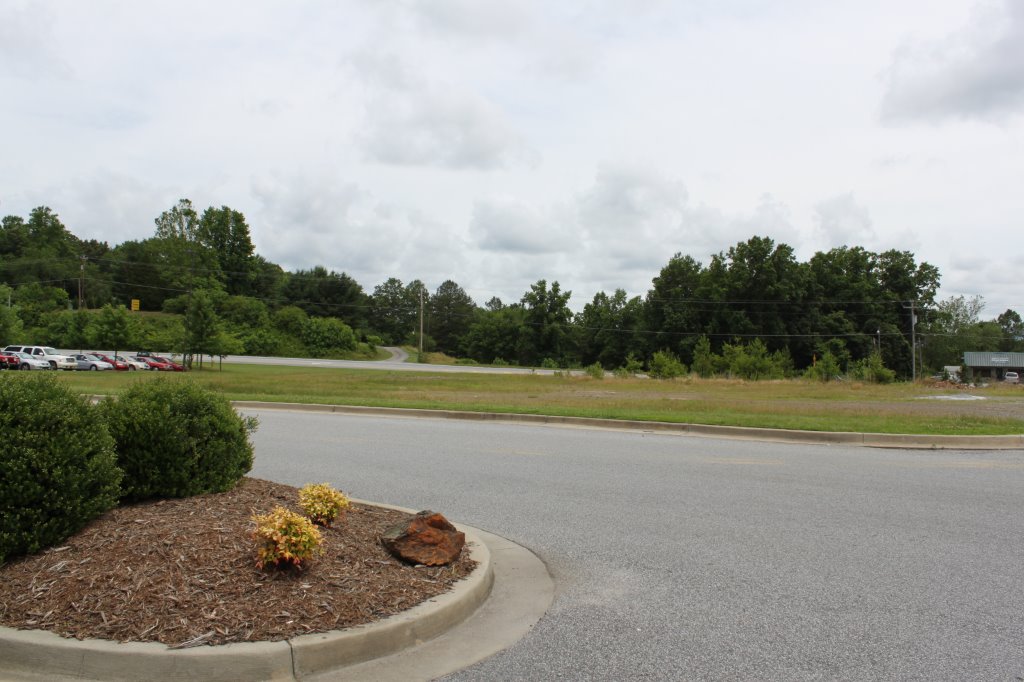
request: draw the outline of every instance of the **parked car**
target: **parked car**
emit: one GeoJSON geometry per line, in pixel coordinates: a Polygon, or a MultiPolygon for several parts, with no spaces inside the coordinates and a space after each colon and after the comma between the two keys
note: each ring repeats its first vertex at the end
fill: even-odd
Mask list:
{"type": "Polygon", "coordinates": [[[167,371],[173,371],[168,364],[156,360],[151,357],[140,356],[136,356],[135,359],[147,365],[150,370],[167,371]]]}
{"type": "Polygon", "coordinates": [[[19,369],[24,370],[49,370],[54,369],[48,360],[44,360],[28,353],[22,352],[11,353],[20,359],[19,369]]]}
{"type": "Polygon", "coordinates": [[[115,355],[113,359],[126,364],[131,371],[140,370],[149,370],[150,368],[146,363],[130,356],[115,355]]]}
{"type": "Polygon", "coordinates": [[[1005,372],[1003,381],[1007,383],[1018,384],[1020,380],[1018,372],[1010,371],[1005,372]]]}
{"type": "Polygon", "coordinates": [[[171,371],[184,371],[185,369],[183,365],[174,361],[166,356],[152,355],[148,357],[153,360],[167,364],[169,366],[171,371]]]}
{"type": "Polygon", "coordinates": [[[10,369],[17,370],[20,366],[20,358],[10,352],[0,352],[0,369],[10,369]]]}
{"type": "Polygon", "coordinates": [[[90,354],[110,364],[111,364],[115,371],[129,371],[129,365],[122,361],[116,359],[115,357],[100,353],[94,352],[90,354]]]}
{"type": "Polygon", "coordinates": [[[78,354],[74,356],[77,363],[77,369],[85,371],[109,370],[113,370],[113,365],[99,358],[98,356],[90,354],[78,354]]]}
{"type": "Polygon", "coordinates": [[[61,354],[51,347],[41,346],[9,345],[3,350],[25,353],[48,362],[53,369],[58,369],[73,370],[77,368],[77,362],[73,357],[61,354]]]}

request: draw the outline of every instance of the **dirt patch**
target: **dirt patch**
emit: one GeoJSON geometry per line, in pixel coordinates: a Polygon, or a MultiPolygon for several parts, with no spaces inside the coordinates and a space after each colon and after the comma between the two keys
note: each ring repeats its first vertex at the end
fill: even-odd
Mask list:
{"type": "Polygon", "coordinates": [[[157,641],[173,647],[260,640],[271,641],[369,623],[405,610],[447,591],[477,565],[465,553],[451,566],[432,568],[402,564],[385,551],[379,541],[380,533],[409,514],[354,504],[343,521],[323,530],[323,552],[303,571],[258,570],[255,566],[255,546],[250,537],[253,513],[266,513],[279,504],[298,511],[297,488],[247,477],[231,492],[120,507],[105,514],[62,545],[0,567],[0,625],[22,629],[44,629],[67,637],[135,641],[157,641]]]}

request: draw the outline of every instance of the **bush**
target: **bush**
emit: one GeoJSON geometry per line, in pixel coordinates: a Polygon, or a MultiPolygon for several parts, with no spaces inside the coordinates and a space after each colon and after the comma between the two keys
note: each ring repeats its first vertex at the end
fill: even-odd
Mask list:
{"type": "Polygon", "coordinates": [[[686,367],[674,354],[669,351],[659,351],[654,353],[649,365],[649,377],[660,379],[671,379],[682,375],[686,373],[686,367]]]}
{"type": "Polygon", "coordinates": [[[600,380],[604,378],[605,372],[601,364],[595,362],[584,369],[585,373],[592,378],[600,380]]]}
{"type": "MultiPolygon", "coordinates": [[[[886,368],[880,354],[876,351],[866,358],[852,363],[849,372],[851,378],[860,380],[871,383],[887,384],[895,381],[895,373],[893,370],[886,368]]],[[[944,376],[948,381],[948,376],[944,372],[944,376]]]]}
{"type": "Polygon", "coordinates": [[[123,499],[132,500],[167,497],[183,497],[212,492],[221,492],[231,489],[252,466],[253,452],[248,436],[255,431],[257,423],[253,417],[243,418],[235,412],[227,399],[191,382],[158,379],[134,384],[117,399],[107,399],[101,406],[111,434],[115,440],[118,464],[124,470],[123,499]]]}
{"type": "Polygon", "coordinates": [[[0,499],[0,563],[13,556],[33,552],[62,541],[97,516],[116,505],[122,473],[116,464],[114,444],[97,411],[52,376],[22,376],[18,374],[0,376],[0,499]]]}
{"type": "Polygon", "coordinates": [[[256,526],[252,536],[257,541],[257,567],[261,569],[268,565],[276,567],[286,567],[290,565],[301,568],[302,564],[311,560],[315,554],[320,552],[322,537],[319,531],[310,520],[296,513],[279,506],[267,515],[254,515],[252,519],[256,526]]]}
{"type": "Polygon", "coordinates": [[[816,358],[813,365],[805,370],[804,376],[809,379],[818,380],[824,382],[830,381],[839,377],[841,372],[838,360],[831,352],[826,350],[820,358],[816,358]]]}
{"type": "Polygon", "coordinates": [[[349,507],[349,501],[347,497],[324,482],[323,484],[309,484],[299,490],[299,503],[305,514],[316,524],[328,526],[349,507]]]}

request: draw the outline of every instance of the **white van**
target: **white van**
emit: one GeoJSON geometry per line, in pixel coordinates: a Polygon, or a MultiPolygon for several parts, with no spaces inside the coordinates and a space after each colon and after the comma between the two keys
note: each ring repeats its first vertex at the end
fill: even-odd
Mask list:
{"type": "Polygon", "coordinates": [[[1003,381],[1007,383],[1015,384],[1019,384],[1019,373],[1012,371],[1007,371],[1004,375],[1003,381]]]}

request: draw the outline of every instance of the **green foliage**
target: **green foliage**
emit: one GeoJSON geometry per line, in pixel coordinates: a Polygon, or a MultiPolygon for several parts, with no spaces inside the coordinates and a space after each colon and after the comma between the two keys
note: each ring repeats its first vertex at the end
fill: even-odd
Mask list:
{"type": "Polygon", "coordinates": [[[65,290],[36,283],[30,283],[18,287],[14,290],[12,298],[13,302],[18,308],[19,315],[26,328],[39,327],[44,313],[63,311],[69,309],[69,297],[65,290]]]}
{"type": "Polygon", "coordinates": [[[895,381],[896,376],[894,371],[885,367],[880,353],[876,352],[866,358],[851,363],[848,372],[850,378],[872,383],[888,384],[895,381]]]}
{"type": "Polygon", "coordinates": [[[305,514],[315,523],[319,525],[330,526],[333,521],[349,507],[349,499],[343,494],[326,483],[320,484],[309,484],[299,489],[299,504],[305,514]]]}
{"type": "Polygon", "coordinates": [[[34,552],[63,540],[100,514],[116,505],[122,473],[117,466],[113,442],[97,411],[52,376],[4,373],[0,378],[0,488],[0,563],[13,556],[34,552]]]}
{"type": "Polygon", "coordinates": [[[584,370],[589,377],[599,380],[603,379],[605,375],[605,371],[600,363],[594,363],[587,366],[584,370]]]}
{"type": "Polygon", "coordinates": [[[280,334],[272,329],[260,328],[243,335],[241,339],[245,354],[260,356],[272,356],[281,353],[284,342],[280,334]]]}
{"type": "Polygon", "coordinates": [[[760,339],[755,339],[747,344],[724,344],[723,349],[722,359],[730,376],[750,380],[773,379],[784,378],[786,371],[787,355],[770,355],[767,348],[760,339]]]}
{"type": "Polygon", "coordinates": [[[558,369],[559,367],[558,362],[551,358],[544,358],[541,363],[540,367],[546,369],[558,369]]]}
{"type": "Polygon", "coordinates": [[[118,464],[124,470],[123,497],[127,500],[187,496],[230,490],[252,466],[253,450],[248,438],[258,425],[253,417],[242,417],[236,413],[227,399],[192,382],[159,379],[132,384],[117,400],[108,399],[100,405],[115,442],[118,464]]]}
{"type": "Polygon", "coordinates": [[[261,569],[267,566],[282,568],[292,566],[300,568],[321,551],[322,536],[320,532],[310,520],[301,515],[278,506],[271,513],[264,515],[253,515],[252,520],[255,525],[253,537],[257,545],[257,553],[256,566],[261,569]]]}
{"type": "Polygon", "coordinates": [[[830,381],[838,378],[841,374],[841,369],[838,360],[831,352],[826,350],[820,358],[817,358],[814,364],[806,369],[804,375],[806,378],[818,380],[824,382],[830,381]]]}
{"type": "Polygon", "coordinates": [[[281,308],[274,313],[273,318],[273,324],[275,328],[285,333],[296,337],[300,336],[309,317],[304,310],[296,306],[289,305],[281,308]]]}
{"type": "Polygon", "coordinates": [[[113,306],[108,304],[103,307],[95,317],[91,334],[92,346],[117,352],[132,346],[136,340],[135,326],[129,312],[125,306],[113,306]]]}
{"type": "Polygon", "coordinates": [[[188,353],[198,355],[216,355],[217,336],[221,331],[221,324],[217,314],[211,293],[203,289],[193,292],[184,318],[185,346],[184,350],[188,353]]]}
{"type": "Polygon", "coordinates": [[[648,374],[651,378],[660,379],[672,379],[686,374],[687,368],[671,351],[657,351],[653,355],[649,364],[648,374]]]}
{"type": "Polygon", "coordinates": [[[626,357],[623,365],[615,370],[615,375],[622,378],[634,376],[643,370],[643,363],[636,356],[629,352],[626,357]]]}
{"type": "Polygon", "coordinates": [[[303,326],[301,338],[312,356],[319,357],[337,351],[353,350],[356,346],[356,339],[353,330],[338,318],[308,318],[303,326]]]}
{"type": "Polygon", "coordinates": [[[698,340],[694,348],[691,370],[703,378],[709,378],[715,374],[716,366],[721,363],[721,358],[712,352],[709,338],[706,336],[701,336],[698,340]]]}

